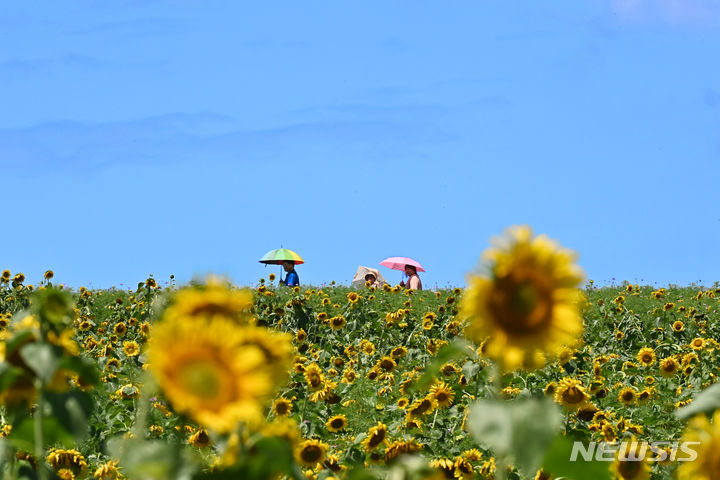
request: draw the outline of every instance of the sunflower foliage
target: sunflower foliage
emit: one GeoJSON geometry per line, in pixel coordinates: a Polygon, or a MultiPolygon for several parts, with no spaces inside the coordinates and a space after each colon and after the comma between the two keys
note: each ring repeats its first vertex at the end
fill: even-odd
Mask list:
{"type": "MultiPolygon", "coordinates": [[[[23,285],[24,275],[17,274],[11,282],[3,282],[0,309],[3,320],[0,332],[0,376],[1,428],[0,463],[4,477],[16,478],[34,469],[40,478],[49,478],[50,472],[43,461],[38,465],[36,458],[46,455],[45,444],[69,449],[86,441],[89,436],[89,423],[93,410],[93,402],[87,390],[98,382],[98,375],[92,362],[82,356],[81,350],[74,338],[72,327],[73,307],[70,293],[54,287],[48,280],[53,276],[46,273],[45,280],[38,289],[23,285]]],[[[77,465],[78,471],[83,470],[82,465],[77,465]]]]}
{"type": "Polygon", "coordinates": [[[718,285],[663,288],[622,283],[597,288],[592,281],[582,284],[574,255],[548,239],[517,227],[495,242],[469,280],[468,288],[414,292],[397,286],[350,288],[333,284],[292,289],[264,279],[247,289],[213,277],[181,287],[149,277],[132,290],[60,289],[46,275],[37,287],[26,286],[24,275],[3,275],[0,285],[0,471],[4,478],[201,479],[329,478],[366,479],[478,478],[659,479],[713,479],[718,466],[720,403],[715,383],[719,372],[718,285]],[[697,462],[677,462],[678,452],[649,451],[643,461],[569,461],[573,441],[607,443],[633,439],[640,441],[700,441],[697,462]]]}

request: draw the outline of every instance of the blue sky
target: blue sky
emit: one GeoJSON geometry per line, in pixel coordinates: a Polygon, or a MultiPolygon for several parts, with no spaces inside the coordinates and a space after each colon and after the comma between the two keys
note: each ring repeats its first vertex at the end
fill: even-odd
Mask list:
{"type": "MultiPolygon", "coordinates": [[[[270,272],[256,260],[280,244],[297,251],[308,263],[297,268],[303,283],[349,282],[358,264],[373,266],[387,256],[409,256],[423,262],[425,286],[461,285],[491,239],[510,225],[524,223],[577,251],[589,278],[605,284],[614,279],[642,283],[711,284],[720,278],[720,220],[716,194],[720,171],[720,4],[710,0],[614,0],[493,2],[489,1],[255,2],[170,0],[76,1],[6,4],[0,24],[0,171],[5,201],[0,267],[23,272],[34,282],[50,267],[59,281],[75,286],[132,285],[152,273],[161,281],[173,273],[180,282],[213,271],[246,285],[270,272]]],[[[384,270],[389,281],[399,281],[401,273],[384,270]]]]}

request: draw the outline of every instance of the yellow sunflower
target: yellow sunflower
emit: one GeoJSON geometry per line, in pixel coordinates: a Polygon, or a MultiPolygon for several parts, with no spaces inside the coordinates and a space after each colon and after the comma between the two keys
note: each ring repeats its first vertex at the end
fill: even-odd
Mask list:
{"type": "Polygon", "coordinates": [[[637,399],[638,403],[642,404],[646,402],[651,399],[654,394],[655,390],[652,388],[646,388],[644,389],[638,393],[637,399]]]}
{"type": "Polygon", "coordinates": [[[636,357],[638,361],[644,366],[650,366],[654,364],[656,360],[656,356],[654,350],[651,348],[641,348],[636,357]]]}
{"type": "Polygon", "coordinates": [[[394,358],[400,358],[405,356],[408,352],[407,348],[403,346],[400,346],[393,348],[390,353],[390,355],[394,358]]]}
{"type": "Polygon", "coordinates": [[[393,371],[397,365],[394,359],[389,356],[384,356],[376,363],[376,368],[388,373],[393,371]]]}
{"type": "Polygon", "coordinates": [[[139,346],[137,342],[133,340],[134,341],[125,341],[123,344],[123,348],[124,352],[126,355],[131,357],[136,356],[139,354],[139,346]]]}
{"type": "Polygon", "coordinates": [[[638,394],[634,388],[630,387],[623,387],[618,394],[618,401],[622,403],[627,406],[633,405],[636,402],[638,394]]]}
{"type": "Polygon", "coordinates": [[[673,357],[666,357],[660,361],[660,368],[661,374],[665,377],[670,377],[676,374],[680,366],[677,360],[673,357]]]}
{"type": "Polygon", "coordinates": [[[438,405],[436,400],[430,395],[426,396],[426,397],[419,399],[412,404],[407,410],[407,414],[409,418],[419,417],[428,415],[436,409],[438,405]]]}
{"type": "Polygon", "coordinates": [[[552,396],[554,396],[556,391],[557,391],[557,383],[554,381],[550,381],[546,386],[543,391],[545,395],[552,396]]]}
{"type": "Polygon", "coordinates": [[[388,430],[387,426],[380,422],[375,426],[374,426],[369,429],[365,438],[362,442],[362,444],[366,451],[371,451],[386,442],[388,430]]]}
{"type": "Polygon", "coordinates": [[[461,310],[470,323],[465,333],[478,343],[490,336],[486,355],[500,362],[505,370],[512,370],[518,367],[537,367],[542,365],[541,357],[555,356],[563,346],[573,343],[582,333],[583,325],[579,309],[581,295],[579,287],[583,279],[583,271],[574,263],[575,255],[559,246],[544,235],[535,237],[528,226],[508,228],[505,238],[484,253],[484,257],[489,263],[489,276],[473,275],[469,276],[467,292],[462,299],[461,310]]]}
{"type": "Polygon", "coordinates": [[[445,478],[454,478],[455,464],[452,460],[445,458],[440,459],[436,459],[429,462],[429,467],[437,470],[441,471],[445,478]]]}
{"type": "MultiPolygon", "coordinates": [[[[687,461],[679,462],[679,467],[677,471],[678,480],[720,480],[720,409],[713,414],[711,423],[705,415],[698,415],[689,421],[682,438],[682,442],[699,442],[699,445],[692,445],[697,453],[697,459],[693,461],[687,461]]],[[[679,460],[684,459],[681,455],[679,460]]]]}
{"type": "Polygon", "coordinates": [[[472,464],[462,457],[457,457],[455,460],[455,477],[464,480],[469,480],[475,477],[475,471],[473,468],[472,464]]]}
{"type": "Polygon", "coordinates": [[[430,394],[436,402],[439,408],[447,408],[453,404],[454,396],[454,391],[444,382],[438,380],[430,389],[430,394]]]}
{"type": "Polygon", "coordinates": [[[346,416],[341,414],[342,415],[336,415],[328,419],[326,423],[326,427],[329,432],[334,433],[340,432],[346,429],[348,424],[348,420],[346,416]]]}
{"type": "Polygon", "coordinates": [[[46,459],[47,463],[51,465],[54,470],[58,471],[62,469],[67,469],[75,475],[81,475],[87,470],[88,466],[87,462],[82,454],[78,451],[74,449],[54,449],[51,450],[46,459]]]}
{"type": "Polygon", "coordinates": [[[327,455],[329,447],[327,444],[319,440],[311,439],[310,440],[306,440],[300,443],[296,451],[296,457],[299,463],[305,466],[312,467],[324,461],[327,455]]]}
{"type": "Polygon", "coordinates": [[[116,460],[109,460],[96,469],[93,475],[94,478],[100,480],[117,480],[122,478],[118,465],[119,462],[116,460]]]}
{"type": "Polygon", "coordinates": [[[399,456],[403,454],[413,454],[419,452],[423,448],[423,444],[418,444],[414,438],[412,440],[406,441],[399,440],[394,442],[387,447],[384,458],[386,463],[390,463],[399,456]]]}
{"type": "Polygon", "coordinates": [[[346,320],[344,316],[340,315],[333,317],[329,320],[330,327],[334,330],[338,330],[344,327],[346,323],[346,320]]]}
{"type": "Polygon", "coordinates": [[[473,449],[466,450],[461,454],[464,458],[470,461],[477,461],[481,460],[483,454],[476,448],[471,448],[473,449]]]}
{"type": "Polygon", "coordinates": [[[223,432],[231,431],[239,421],[251,422],[262,418],[263,403],[273,395],[276,386],[282,378],[278,372],[287,372],[291,361],[283,356],[282,365],[268,364],[268,356],[257,341],[259,337],[266,336],[269,343],[288,345],[282,348],[290,351],[289,340],[285,335],[275,334],[259,327],[243,326],[224,318],[215,318],[199,325],[193,317],[170,318],[154,325],[147,352],[150,369],[176,411],[187,414],[201,425],[223,432]]]}
{"type": "Polygon", "coordinates": [[[556,388],[554,396],[556,402],[561,404],[570,410],[576,410],[586,404],[590,398],[580,380],[570,377],[566,377],[560,381],[556,388]]]}
{"type": "Polygon", "coordinates": [[[375,351],[375,347],[373,343],[366,340],[362,340],[360,347],[362,352],[368,356],[373,355],[375,351]]]}
{"type": "Polygon", "coordinates": [[[693,349],[698,350],[702,350],[705,346],[706,343],[704,338],[698,337],[693,340],[690,345],[693,349]]]}
{"type": "Polygon", "coordinates": [[[200,428],[192,435],[188,439],[188,444],[197,448],[206,448],[212,444],[207,430],[200,428]]]}
{"type": "Polygon", "coordinates": [[[357,374],[354,369],[350,368],[352,367],[348,367],[344,370],[342,380],[342,382],[348,384],[352,384],[357,378],[357,374]]]}
{"type": "Polygon", "coordinates": [[[308,387],[313,391],[321,390],[324,386],[325,379],[321,368],[316,364],[314,363],[305,368],[304,374],[308,387]]]}
{"type": "Polygon", "coordinates": [[[277,416],[288,416],[292,411],[293,404],[291,400],[281,397],[274,400],[272,408],[272,412],[277,416]]]}

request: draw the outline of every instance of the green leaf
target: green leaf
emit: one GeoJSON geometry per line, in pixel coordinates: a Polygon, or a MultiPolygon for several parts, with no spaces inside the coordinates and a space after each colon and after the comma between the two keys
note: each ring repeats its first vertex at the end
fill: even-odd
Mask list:
{"type": "Polygon", "coordinates": [[[33,371],[36,375],[46,383],[50,380],[58,368],[60,361],[60,357],[56,352],[52,345],[45,343],[30,343],[20,348],[20,355],[25,362],[33,371]]]}
{"type": "Polygon", "coordinates": [[[137,439],[112,438],[107,444],[110,456],[119,459],[124,475],[128,478],[136,478],[146,480],[164,480],[170,478],[185,478],[180,473],[183,469],[180,452],[180,447],[176,442],[162,441],[145,441],[137,439]]]}
{"type": "Polygon", "coordinates": [[[469,360],[462,366],[462,372],[465,377],[468,381],[472,380],[474,376],[480,369],[480,365],[469,360]]]}
{"type": "MultiPolygon", "coordinates": [[[[73,448],[75,445],[75,441],[72,435],[53,417],[44,417],[42,424],[44,445],[59,445],[65,448],[73,448]]],[[[12,435],[8,437],[12,445],[19,450],[33,452],[35,442],[34,425],[34,419],[26,416],[18,425],[14,425],[12,431],[12,435]]]]}
{"type": "Polygon", "coordinates": [[[513,421],[511,409],[506,403],[491,401],[478,401],[471,408],[467,421],[468,429],[471,434],[480,445],[486,448],[491,449],[498,454],[508,454],[512,445],[513,425],[513,421]]]}
{"type": "MultiPolygon", "coordinates": [[[[363,467],[365,460],[365,453],[359,446],[355,445],[349,448],[348,448],[343,459],[343,464],[347,466],[354,467],[363,467]]],[[[357,440],[360,442],[365,438],[366,434],[363,432],[363,438],[357,440]]]]}
{"type": "Polygon", "coordinates": [[[0,393],[15,383],[16,380],[24,375],[24,370],[20,368],[12,366],[6,362],[0,363],[0,393]]]}
{"type": "Polygon", "coordinates": [[[377,480],[379,476],[374,475],[364,468],[354,468],[349,471],[345,474],[343,478],[347,480],[377,480]]]}
{"type": "Polygon", "coordinates": [[[53,393],[47,393],[46,398],[52,409],[52,413],[59,423],[68,433],[72,434],[77,442],[84,440],[88,432],[88,421],[93,409],[93,402],[89,394],[81,391],[73,391],[61,394],[53,393]]]}
{"type": "Polygon", "coordinates": [[[6,357],[9,357],[15,350],[17,348],[25,344],[28,339],[33,337],[33,332],[29,331],[25,331],[14,335],[11,339],[6,342],[6,357]]]}
{"type": "Polygon", "coordinates": [[[545,399],[523,399],[510,402],[491,400],[482,400],[475,403],[471,408],[468,418],[468,428],[473,437],[482,445],[493,450],[496,454],[512,459],[515,465],[527,475],[532,475],[540,467],[543,458],[561,426],[562,416],[555,404],[545,399]]]}
{"type": "Polygon", "coordinates": [[[720,384],[715,384],[711,386],[695,395],[692,402],[688,405],[681,408],[675,412],[676,417],[681,420],[685,420],[699,413],[710,413],[716,410],[720,409],[720,384]]]}
{"type": "Polygon", "coordinates": [[[593,460],[586,461],[579,455],[574,462],[571,459],[574,441],[569,437],[558,436],[550,447],[545,457],[542,465],[544,470],[550,473],[555,477],[562,477],[568,480],[583,480],[587,479],[600,480],[610,480],[611,476],[610,467],[610,463],[593,460]]]}
{"type": "Polygon", "coordinates": [[[229,480],[241,478],[248,480],[262,480],[282,476],[289,476],[299,480],[305,478],[299,468],[294,464],[291,446],[283,438],[266,437],[258,440],[251,448],[248,455],[243,457],[240,464],[231,467],[227,469],[195,474],[193,480],[229,480]]]}
{"type": "Polygon", "coordinates": [[[270,478],[278,474],[293,474],[293,453],[290,445],[286,440],[278,438],[267,437],[261,439],[253,445],[252,454],[248,459],[247,464],[247,470],[248,476],[244,478],[263,479],[270,478]]]}
{"type": "Polygon", "coordinates": [[[60,361],[59,369],[60,368],[66,369],[77,373],[83,385],[96,385],[99,381],[99,376],[97,368],[91,360],[80,357],[70,356],[64,356],[60,361]]]}

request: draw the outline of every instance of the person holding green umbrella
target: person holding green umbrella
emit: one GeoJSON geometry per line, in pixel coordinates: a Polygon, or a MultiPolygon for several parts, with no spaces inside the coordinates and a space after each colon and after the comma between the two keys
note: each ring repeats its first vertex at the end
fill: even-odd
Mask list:
{"type": "Polygon", "coordinates": [[[295,270],[293,261],[285,261],[282,265],[284,269],[287,274],[285,280],[280,279],[279,283],[283,285],[290,286],[290,287],[299,286],[299,276],[295,270]]]}
{"type": "Polygon", "coordinates": [[[294,267],[296,265],[304,263],[304,261],[298,254],[291,250],[282,248],[271,251],[265,254],[259,261],[260,263],[269,264],[281,265],[287,274],[285,280],[281,279],[279,283],[282,285],[293,286],[299,286],[299,277],[294,267]]]}

